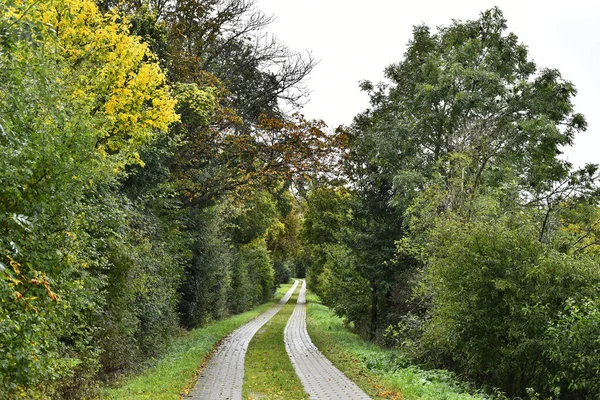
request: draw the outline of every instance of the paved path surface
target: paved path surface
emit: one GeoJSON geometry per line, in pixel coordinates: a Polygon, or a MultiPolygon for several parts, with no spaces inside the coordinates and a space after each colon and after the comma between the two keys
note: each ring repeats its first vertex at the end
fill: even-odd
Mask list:
{"type": "Polygon", "coordinates": [[[328,360],[316,347],[312,342],[306,329],[306,303],[305,299],[306,285],[304,280],[295,309],[285,328],[284,337],[286,348],[296,372],[311,400],[364,400],[371,399],[356,384],[351,381],[328,360]]]}
{"type": "Polygon", "coordinates": [[[234,331],[223,341],[204,369],[200,373],[196,385],[188,397],[195,400],[241,400],[244,372],[244,361],[248,346],[255,333],[278,312],[289,299],[298,285],[297,280],[292,287],[280,301],[277,305],[253,320],[234,331]]]}

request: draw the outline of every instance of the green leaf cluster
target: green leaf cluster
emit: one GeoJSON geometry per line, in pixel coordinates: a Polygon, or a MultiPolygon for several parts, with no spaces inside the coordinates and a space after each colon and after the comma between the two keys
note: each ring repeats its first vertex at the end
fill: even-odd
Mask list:
{"type": "Polygon", "coordinates": [[[574,110],[575,87],[556,70],[537,67],[516,35],[507,31],[507,23],[498,7],[482,12],[477,20],[457,21],[433,30],[423,25],[415,27],[403,60],[386,68],[386,83],[361,82],[361,88],[370,94],[372,107],[356,117],[352,125],[341,129],[348,138],[349,150],[343,159],[347,198],[342,202],[334,190],[315,188],[309,195],[303,233],[311,261],[307,276],[325,303],[350,322],[361,335],[400,348],[411,360],[433,368],[448,368],[481,385],[498,388],[509,395],[548,398],[598,398],[594,362],[598,350],[596,312],[598,294],[597,223],[598,201],[597,166],[589,165],[575,172],[560,156],[562,147],[572,144],[576,133],[586,130],[585,118],[574,110]]]}

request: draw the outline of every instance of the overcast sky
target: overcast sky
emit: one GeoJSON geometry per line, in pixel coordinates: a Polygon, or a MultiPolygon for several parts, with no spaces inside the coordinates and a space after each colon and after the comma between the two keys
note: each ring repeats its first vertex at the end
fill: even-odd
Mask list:
{"type": "Polygon", "coordinates": [[[529,48],[530,56],[539,67],[557,68],[565,78],[573,82],[579,92],[575,100],[576,110],[586,116],[589,125],[588,131],[577,136],[575,148],[565,149],[566,157],[579,167],[588,162],[600,163],[600,118],[598,114],[600,86],[600,2],[579,0],[564,1],[514,0],[463,0],[457,1],[429,0],[397,1],[387,0],[257,0],[257,6],[266,13],[275,15],[277,20],[267,29],[293,50],[300,51],[310,50],[319,62],[307,83],[312,92],[308,102],[302,111],[308,118],[322,119],[330,126],[349,124],[354,116],[368,107],[368,97],[357,88],[360,80],[382,81],[384,67],[402,59],[414,25],[424,23],[431,27],[450,24],[452,19],[469,20],[477,19],[481,11],[498,5],[504,13],[508,27],[529,48]]]}

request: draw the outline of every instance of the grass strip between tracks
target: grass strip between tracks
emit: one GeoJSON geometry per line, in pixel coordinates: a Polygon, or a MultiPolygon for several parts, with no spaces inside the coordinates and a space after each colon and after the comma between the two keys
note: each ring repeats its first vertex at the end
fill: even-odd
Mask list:
{"type": "Polygon", "coordinates": [[[291,400],[308,399],[308,395],[304,391],[301,383],[296,374],[285,348],[284,339],[284,329],[295,307],[301,285],[300,283],[295,292],[286,305],[268,322],[257,332],[250,343],[245,361],[245,370],[243,392],[242,399],[280,399],[291,400]]]}
{"type": "Polygon", "coordinates": [[[183,336],[176,338],[166,353],[151,366],[140,374],[129,378],[117,383],[117,387],[104,388],[101,393],[101,399],[143,399],[180,400],[182,395],[193,387],[199,366],[205,362],[218,342],[229,333],[271,308],[291,288],[292,284],[286,284],[279,288],[273,300],[249,311],[188,332],[183,336]]]}
{"type": "Polygon", "coordinates": [[[308,308],[307,313],[307,329],[313,342],[326,357],[339,369],[374,399],[412,400],[417,399],[440,400],[452,400],[485,399],[484,395],[472,395],[468,393],[468,385],[459,382],[454,375],[447,371],[441,370],[428,371],[410,365],[400,351],[386,349],[364,340],[347,329],[342,319],[337,316],[327,307],[319,303],[319,298],[307,291],[308,308]]]}

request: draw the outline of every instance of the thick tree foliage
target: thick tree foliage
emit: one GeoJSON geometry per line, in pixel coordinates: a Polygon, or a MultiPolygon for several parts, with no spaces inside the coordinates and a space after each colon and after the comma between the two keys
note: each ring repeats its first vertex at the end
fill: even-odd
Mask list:
{"type": "Polygon", "coordinates": [[[326,133],[324,124],[283,114],[278,101],[298,102],[303,92],[301,82],[314,65],[260,32],[271,19],[256,10],[250,1],[102,2],[71,0],[61,2],[24,0],[0,3],[0,171],[0,390],[1,398],[90,398],[96,396],[99,382],[139,367],[141,363],[160,354],[179,327],[192,328],[267,301],[277,284],[288,280],[300,256],[297,248],[300,222],[295,198],[288,192],[294,178],[320,174],[335,139],[326,133]]]}
{"type": "MultiPolygon", "coordinates": [[[[311,265],[309,275],[314,282],[326,281],[349,289],[331,297],[330,291],[317,283],[316,288],[327,302],[352,321],[367,336],[401,346],[418,361],[438,367],[451,368],[476,381],[499,387],[512,395],[538,395],[565,398],[593,398],[599,395],[596,376],[586,357],[576,361],[571,356],[584,348],[592,355],[600,349],[590,340],[567,342],[578,334],[559,332],[560,327],[578,327],[586,338],[597,330],[598,279],[594,246],[597,193],[595,165],[576,171],[559,157],[561,147],[572,144],[575,133],[586,129],[585,117],[574,112],[572,100],[577,90],[554,69],[538,69],[514,34],[506,32],[506,23],[499,8],[484,11],[477,21],[455,22],[434,32],[426,26],[416,26],[403,61],[386,68],[387,84],[361,83],[362,88],[370,93],[372,108],[356,117],[354,124],[345,130],[351,146],[343,161],[351,190],[346,206],[352,216],[345,221],[345,231],[327,216],[331,206],[321,200],[322,191],[313,192],[316,202],[308,207],[322,210],[319,216],[308,213],[304,232],[309,243],[318,243],[315,220],[345,233],[331,240],[342,249],[311,265]],[[351,290],[352,284],[362,280],[361,291],[351,290]],[[558,352],[571,355],[562,360],[558,352]]],[[[316,258],[323,250],[312,247],[311,254],[316,258]]],[[[327,202],[337,201],[332,191],[327,202]]]]}

